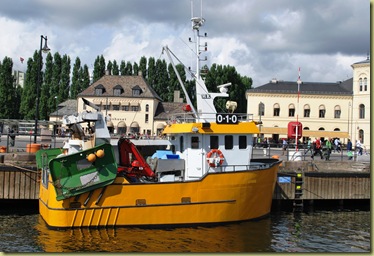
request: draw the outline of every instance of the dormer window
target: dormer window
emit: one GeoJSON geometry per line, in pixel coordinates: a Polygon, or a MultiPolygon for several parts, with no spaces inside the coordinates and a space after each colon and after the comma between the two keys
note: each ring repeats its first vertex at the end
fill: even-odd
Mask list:
{"type": "Polygon", "coordinates": [[[142,91],[140,87],[137,85],[136,86],[132,88],[132,96],[139,96],[140,95],[142,91]]]}
{"type": "Polygon", "coordinates": [[[124,91],[122,87],[123,86],[117,85],[113,88],[113,95],[116,96],[120,96],[124,91]]]}
{"type": "Polygon", "coordinates": [[[101,95],[103,95],[105,92],[105,87],[101,84],[99,84],[99,85],[95,87],[95,94],[96,96],[101,95]]]}

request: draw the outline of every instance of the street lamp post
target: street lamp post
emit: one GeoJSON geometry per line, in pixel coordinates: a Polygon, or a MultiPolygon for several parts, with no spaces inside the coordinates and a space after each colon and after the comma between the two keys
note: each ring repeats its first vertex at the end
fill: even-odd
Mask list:
{"type": "Polygon", "coordinates": [[[37,85],[36,104],[35,122],[34,133],[34,143],[38,142],[37,141],[38,126],[39,112],[39,100],[40,102],[39,93],[39,89],[41,81],[40,82],[41,78],[42,60],[42,50],[44,53],[48,53],[50,49],[48,48],[47,43],[47,36],[43,37],[45,36],[41,35],[40,47],[39,56],[39,61],[37,77],[37,85]],[[44,40],[45,42],[44,47],[42,47],[43,41],[44,40]]]}

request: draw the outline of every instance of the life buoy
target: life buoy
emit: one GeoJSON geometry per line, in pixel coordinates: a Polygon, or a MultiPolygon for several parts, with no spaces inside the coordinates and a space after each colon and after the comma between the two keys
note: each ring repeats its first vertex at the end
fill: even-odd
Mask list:
{"type": "Polygon", "coordinates": [[[220,150],[216,149],[212,149],[212,150],[208,152],[206,158],[207,156],[207,161],[210,167],[217,167],[222,165],[224,161],[224,156],[222,152],[220,150]]]}

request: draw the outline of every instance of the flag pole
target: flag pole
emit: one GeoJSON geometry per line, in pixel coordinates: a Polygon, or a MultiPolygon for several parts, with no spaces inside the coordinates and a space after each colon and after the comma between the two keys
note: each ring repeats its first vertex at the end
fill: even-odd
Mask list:
{"type": "Polygon", "coordinates": [[[298,126],[299,128],[298,119],[299,106],[300,90],[300,85],[302,82],[300,78],[300,68],[299,66],[298,73],[298,78],[297,82],[298,86],[297,105],[296,116],[297,120],[296,125],[296,151],[298,151],[298,126]]]}

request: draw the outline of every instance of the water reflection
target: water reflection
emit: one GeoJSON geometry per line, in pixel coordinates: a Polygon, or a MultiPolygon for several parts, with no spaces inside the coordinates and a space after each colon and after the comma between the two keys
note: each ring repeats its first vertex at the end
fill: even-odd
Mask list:
{"type": "Polygon", "coordinates": [[[278,252],[368,252],[371,250],[370,243],[371,238],[370,233],[371,225],[370,212],[352,212],[348,211],[344,212],[324,211],[320,211],[309,214],[302,213],[274,215],[272,219],[273,220],[271,232],[274,235],[271,247],[278,252]]]}
{"type": "Polygon", "coordinates": [[[35,227],[39,234],[37,238],[38,245],[46,252],[251,252],[272,251],[270,245],[272,239],[270,218],[222,226],[212,227],[181,228],[165,229],[118,228],[112,229],[87,229],[55,230],[48,229],[40,216],[35,227]]]}

